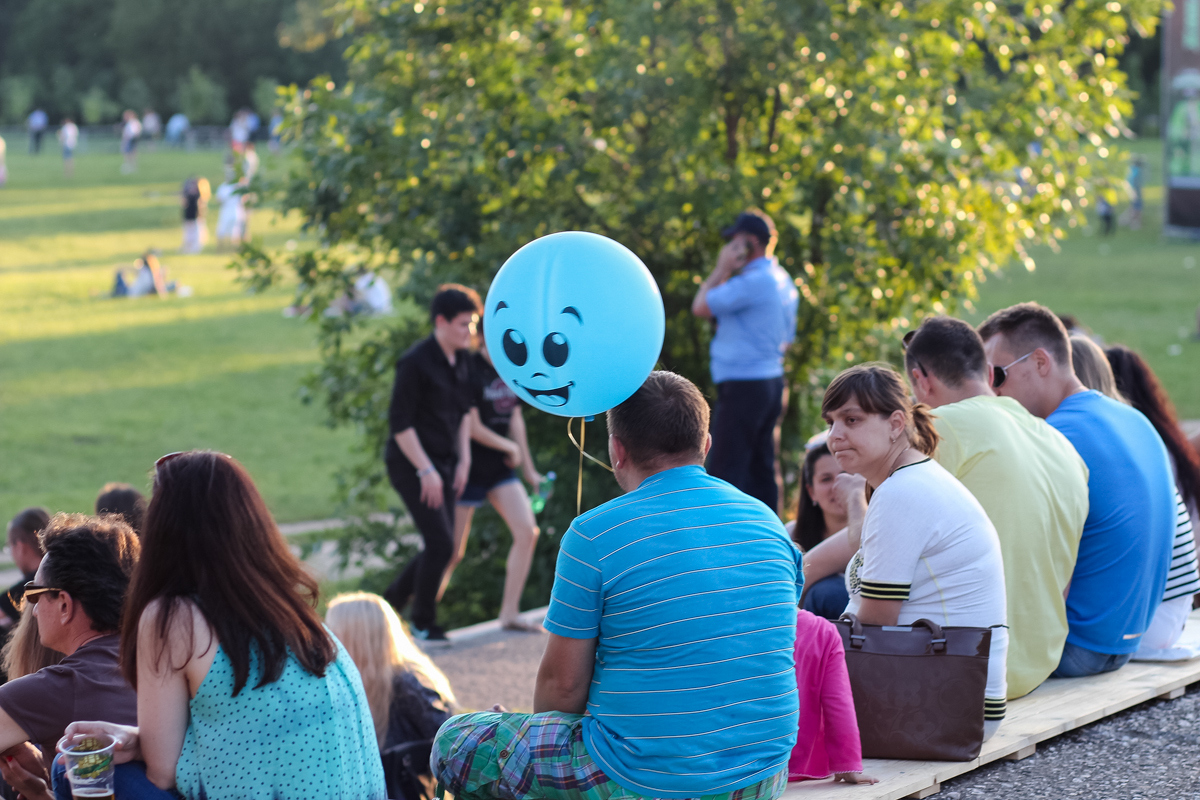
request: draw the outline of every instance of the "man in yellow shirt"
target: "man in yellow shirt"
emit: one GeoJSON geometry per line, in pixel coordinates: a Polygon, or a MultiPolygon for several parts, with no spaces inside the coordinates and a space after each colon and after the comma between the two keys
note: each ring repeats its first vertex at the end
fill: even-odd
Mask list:
{"type": "Polygon", "coordinates": [[[1058,666],[1068,631],[1064,593],[1068,589],[1089,504],[1086,465],[1066,437],[1011,398],[996,396],[992,386],[1004,383],[1004,366],[997,368],[987,363],[982,340],[970,324],[947,317],[930,317],[905,338],[906,370],[917,400],[935,408],[935,424],[942,439],[934,458],[968,488],[988,514],[999,536],[1005,571],[1010,637],[1007,666],[1008,699],[1024,696],[1043,682],[1058,666]]]}

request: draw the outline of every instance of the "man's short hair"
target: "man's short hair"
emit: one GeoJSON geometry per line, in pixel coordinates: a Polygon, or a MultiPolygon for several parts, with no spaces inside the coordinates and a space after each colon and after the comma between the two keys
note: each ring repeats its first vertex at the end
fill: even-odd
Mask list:
{"type": "Polygon", "coordinates": [[[1040,347],[1047,350],[1059,365],[1070,367],[1072,363],[1068,333],[1061,320],[1049,309],[1037,303],[1026,302],[997,311],[987,318],[977,331],[985,342],[998,334],[1004,335],[1013,351],[1023,355],[1040,347]]]}
{"type": "Polygon", "coordinates": [[[776,228],[772,218],[759,208],[749,208],[738,216],[734,224],[721,231],[722,238],[728,240],[741,231],[756,237],[765,249],[777,236],[776,228]]]}
{"type": "Polygon", "coordinates": [[[478,293],[473,289],[460,284],[444,284],[439,287],[431,303],[430,310],[431,321],[440,316],[449,322],[462,313],[480,314],[483,305],[478,293]]]}
{"type": "Polygon", "coordinates": [[[96,515],[111,514],[120,515],[136,534],[140,536],[147,507],[147,502],[144,496],[131,485],[123,483],[108,483],[102,489],[95,502],[95,511],[96,515]]]}
{"type": "Polygon", "coordinates": [[[693,458],[698,462],[704,459],[709,426],[710,409],[699,389],[688,379],[668,371],[654,371],[630,398],[607,412],[608,433],[620,439],[632,461],[643,466],[651,466],[666,459],[693,458]]]}
{"type": "Polygon", "coordinates": [[[33,507],[22,510],[9,522],[9,548],[17,541],[21,541],[41,553],[41,545],[37,535],[49,524],[50,516],[46,509],[39,507],[33,507]]]}
{"type": "Polygon", "coordinates": [[[914,369],[920,369],[931,373],[948,386],[953,387],[961,386],[964,381],[975,378],[986,379],[987,361],[981,337],[969,324],[961,320],[944,316],[927,317],[905,345],[906,370],[909,374],[914,369]]]}
{"type": "Polygon", "coordinates": [[[126,594],[140,551],[140,544],[131,527],[116,515],[96,516],[59,513],[54,516],[39,536],[45,553],[41,568],[47,586],[67,592],[83,609],[92,622],[93,629],[100,632],[119,631],[126,594]]]}

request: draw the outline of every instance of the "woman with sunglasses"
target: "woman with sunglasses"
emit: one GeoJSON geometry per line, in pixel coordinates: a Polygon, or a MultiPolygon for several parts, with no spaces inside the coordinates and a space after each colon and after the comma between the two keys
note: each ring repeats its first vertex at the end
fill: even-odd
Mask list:
{"type": "Polygon", "coordinates": [[[927,405],[913,405],[903,379],[887,364],[864,364],[839,373],[827,390],[822,403],[822,416],[831,427],[827,443],[839,465],[872,489],[869,505],[861,491],[848,493],[849,502],[859,506],[850,510],[849,541],[858,550],[847,569],[848,611],[868,625],[908,625],[924,617],[944,626],[990,627],[992,631],[984,705],[985,739],[996,731],[1005,713],[1007,636],[1004,576],[998,537],[983,508],[960,482],[931,458],[940,441],[927,405]]]}
{"type": "Polygon", "coordinates": [[[196,451],[163,457],[156,466],[154,488],[142,536],[142,559],[134,575],[123,621],[121,659],[126,678],[138,691],[138,727],[75,722],[67,734],[108,733],[118,738],[117,762],[144,760],[148,782],[138,797],[182,797],[221,800],[237,798],[332,798],[380,800],[386,796],[372,717],[359,674],[346,651],[322,624],[314,608],[318,586],[292,554],[245,469],[228,455],[196,451]]]}

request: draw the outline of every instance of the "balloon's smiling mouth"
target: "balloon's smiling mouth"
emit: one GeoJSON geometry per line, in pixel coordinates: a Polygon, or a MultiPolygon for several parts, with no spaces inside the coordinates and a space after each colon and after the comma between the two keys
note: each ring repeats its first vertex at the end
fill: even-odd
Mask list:
{"type": "Polygon", "coordinates": [[[545,390],[537,390],[523,386],[518,382],[514,380],[513,383],[519,388],[526,392],[541,404],[553,407],[560,407],[566,405],[569,400],[570,389],[574,384],[573,380],[564,386],[558,388],[545,390]]]}

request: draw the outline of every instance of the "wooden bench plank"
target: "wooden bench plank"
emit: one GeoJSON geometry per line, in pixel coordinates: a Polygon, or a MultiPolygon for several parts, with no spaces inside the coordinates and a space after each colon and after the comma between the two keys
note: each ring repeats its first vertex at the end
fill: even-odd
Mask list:
{"type": "MultiPolygon", "coordinates": [[[[1015,760],[1033,755],[1038,743],[1156,698],[1173,699],[1183,695],[1187,686],[1200,681],[1200,658],[1187,662],[1151,663],[1131,663],[1116,672],[1083,678],[1048,681],[1028,696],[1010,702],[1006,719],[995,736],[983,745],[980,757],[970,762],[931,762],[864,759],[864,771],[880,780],[879,784],[855,786],[835,784],[828,780],[791,783],[784,796],[790,800],[898,800],[909,797],[926,797],[937,792],[941,783],[999,759],[1015,760]]],[[[1200,611],[1194,611],[1189,619],[1183,639],[1191,642],[1200,641],[1200,611]]]]}

